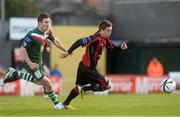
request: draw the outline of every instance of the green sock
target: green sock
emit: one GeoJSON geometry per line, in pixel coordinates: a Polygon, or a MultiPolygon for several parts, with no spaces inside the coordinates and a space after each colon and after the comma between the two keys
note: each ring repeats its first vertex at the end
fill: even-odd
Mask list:
{"type": "Polygon", "coordinates": [[[49,97],[54,104],[55,105],[59,103],[59,102],[56,95],[54,91],[50,91],[52,92],[46,92],[46,95],[47,93],[49,97]]]}
{"type": "Polygon", "coordinates": [[[13,76],[18,77],[21,79],[25,79],[24,80],[32,82],[34,78],[32,77],[34,76],[29,73],[21,71],[15,71],[13,74],[13,76]]]}

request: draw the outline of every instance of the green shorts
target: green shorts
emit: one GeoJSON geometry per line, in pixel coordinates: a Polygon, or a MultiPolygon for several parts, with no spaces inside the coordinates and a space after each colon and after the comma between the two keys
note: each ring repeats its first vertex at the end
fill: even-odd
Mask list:
{"type": "Polygon", "coordinates": [[[26,71],[32,75],[33,75],[33,78],[37,80],[40,80],[44,78],[45,73],[44,68],[44,64],[42,63],[37,64],[39,65],[39,68],[36,70],[32,70],[26,62],[24,62],[24,67],[26,71]]]}

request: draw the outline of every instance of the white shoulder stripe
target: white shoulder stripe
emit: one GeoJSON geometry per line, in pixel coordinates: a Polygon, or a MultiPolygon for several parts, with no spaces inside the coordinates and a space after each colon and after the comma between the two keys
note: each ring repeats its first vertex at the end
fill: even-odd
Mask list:
{"type": "Polygon", "coordinates": [[[48,38],[47,37],[50,35],[46,34],[42,35],[35,33],[30,34],[33,36],[36,36],[44,40],[48,38]]]}

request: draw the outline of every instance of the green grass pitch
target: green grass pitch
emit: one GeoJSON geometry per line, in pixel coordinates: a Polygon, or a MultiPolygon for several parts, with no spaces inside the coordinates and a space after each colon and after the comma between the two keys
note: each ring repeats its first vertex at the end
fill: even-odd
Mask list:
{"type": "MultiPolygon", "coordinates": [[[[74,101],[70,104],[78,109],[78,110],[74,111],[65,109],[61,110],[55,110],[52,106],[50,100],[42,98],[44,97],[42,96],[29,97],[7,96],[0,96],[0,116],[6,116],[4,115],[15,116],[69,116],[127,116],[125,115],[132,116],[175,116],[180,115],[180,94],[111,94],[109,95],[87,95],[85,99],[82,100],[79,95],[76,99],[72,100],[74,101]]],[[[59,99],[63,100],[67,97],[65,96],[59,96],[59,99]]]]}

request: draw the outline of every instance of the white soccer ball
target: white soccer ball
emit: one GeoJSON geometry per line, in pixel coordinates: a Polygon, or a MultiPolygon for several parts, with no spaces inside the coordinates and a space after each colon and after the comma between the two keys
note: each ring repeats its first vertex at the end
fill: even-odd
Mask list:
{"type": "Polygon", "coordinates": [[[160,86],[162,91],[166,93],[170,93],[174,92],[176,88],[176,84],[174,80],[170,79],[164,79],[161,83],[161,85],[160,86]]]}

